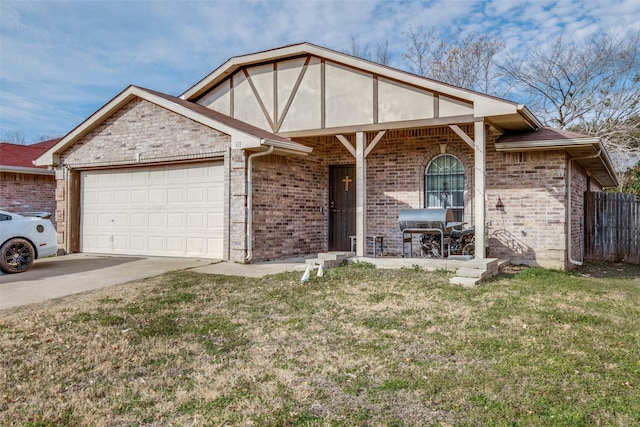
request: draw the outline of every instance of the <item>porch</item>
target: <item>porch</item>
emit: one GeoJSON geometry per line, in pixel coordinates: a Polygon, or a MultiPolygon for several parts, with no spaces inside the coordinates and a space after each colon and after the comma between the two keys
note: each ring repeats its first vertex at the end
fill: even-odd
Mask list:
{"type": "Polygon", "coordinates": [[[386,269],[417,268],[427,271],[445,270],[453,272],[457,275],[450,279],[450,283],[465,286],[473,286],[485,280],[498,274],[500,266],[509,262],[495,258],[473,258],[469,256],[453,256],[446,258],[422,258],[400,257],[378,257],[358,256],[352,252],[329,252],[318,254],[318,258],[310,258],[305,260],[305,265],[315,269],[321,267],[335,267],[344,262],[365,262],[373,265],[377,268],[386,269]]]}
{"type": "Polygon", "coordinates": [[[444,270],[456,273],[456,276],[450,279],[450,283],[465,286],[474,286],[480,282],[498,274],[499,268],[508,262],[507,260],[489,259],[440,259],[418,258],[380,257],[358,257],[352,252],[329,252],[312,256],[300,257],[248,264],[220,261],[193,269],[193,271],[200,273],[260,278],[268,275],[286,272],[299,272],[301,276],[310,267],[310,275],[316,275],[321,264],[323,269],[337,267],[343,262],[365,262],[373,265],[377,268],[384,269],[418,268],[428,271],[444,270]]]}

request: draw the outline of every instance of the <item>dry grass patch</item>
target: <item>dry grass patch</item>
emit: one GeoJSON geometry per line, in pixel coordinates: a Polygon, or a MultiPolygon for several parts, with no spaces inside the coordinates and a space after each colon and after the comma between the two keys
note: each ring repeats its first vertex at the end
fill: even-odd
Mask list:
{"type": "Polygon", "coordinates": [[[377,270],[363,263],[329,270],[325,276],[302,285],[297,274],[277,275],[258,280],[180,272],[42,304],[0,312],[1,425],[399,425],[640,425],[640,361],[638,334],[640,327],[640,284],[635,276],[624,271],[615,278],[597,277],[601,267],[588,266],[574,274],[533,269],[508,274],[471,290],[449,285],[447,272],[428,273],[417,269],[377,270]]]}

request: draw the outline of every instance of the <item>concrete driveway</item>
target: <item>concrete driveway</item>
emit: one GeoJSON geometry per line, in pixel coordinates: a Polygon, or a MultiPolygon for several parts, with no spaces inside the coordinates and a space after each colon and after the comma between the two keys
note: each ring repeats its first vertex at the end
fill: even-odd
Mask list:
{"type": "Polygon", "coordinates": [[[166,272],[208,266],[219,261],[206,259],[118,256],[79,254],[72,254],[63,256],[36,260],[33,266],[27,272],[8,275],[0,273],[0,310],[8,308],[47,300],[155,276],[166,272]]]}

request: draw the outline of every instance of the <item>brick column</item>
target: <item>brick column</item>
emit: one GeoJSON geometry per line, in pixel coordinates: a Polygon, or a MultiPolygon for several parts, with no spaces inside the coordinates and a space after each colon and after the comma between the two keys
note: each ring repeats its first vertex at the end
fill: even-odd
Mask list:
{"type": "Polygon", "coordinates": [[[230,218],[230,232],[229,251],[230,261],[245,263],[246,255],[246,221],[247,215],[246,210],[247,206],[246,201],[247,196],[246,179],[246,156],[244,150],[236,149],[231,149],[230,176],[230,206],[229,210],[230,218]]]}
{"type": "Polygon", "coordinates": [[[485,258],[485,186],[486,154],[485,155],[486,143],[486,131],[484,121],[474,122],[474,162],[475,166],[474,183],[474,214],[475,236],[475,257],[481,259],[485,258]]]}
{"type": "Polygon", "coordinates": [[[366,143],[363,132],[356,132],[356,139],[356,221],[356,255],[359,257],[365,257],[366,241],[366,164],[365,153],[366,143]]]}

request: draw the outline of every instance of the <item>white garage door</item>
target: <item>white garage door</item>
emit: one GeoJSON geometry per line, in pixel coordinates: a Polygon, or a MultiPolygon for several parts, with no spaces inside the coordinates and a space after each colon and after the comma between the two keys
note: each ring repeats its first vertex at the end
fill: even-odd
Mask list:
{"type": "Polygon", "coordinates": [[[187,164],[156,167],[146,167],[82,172],[81,215],[81,250],[85,252],[117,254],[188,257],[223,258],[224,210],[224,168],[222,163],[209,164],[187,164]]]}

